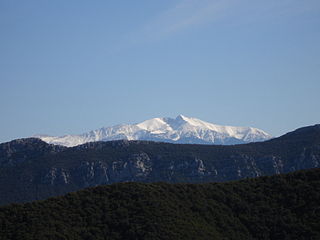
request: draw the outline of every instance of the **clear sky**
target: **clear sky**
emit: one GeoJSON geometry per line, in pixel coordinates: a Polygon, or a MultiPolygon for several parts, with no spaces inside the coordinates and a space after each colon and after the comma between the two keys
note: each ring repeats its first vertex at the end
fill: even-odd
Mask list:
{"type": "Polygon", "coordinates": [[[77,133],[121,123],[134,123],[156,117],[173,117],[180,114],[218,124],[256,127],[276,136],[299,127],[320,123],[320,0],[122,0],[118,1],[112,0],[0,0],[0,142],[38,134],[60,135],[77,133]]]}

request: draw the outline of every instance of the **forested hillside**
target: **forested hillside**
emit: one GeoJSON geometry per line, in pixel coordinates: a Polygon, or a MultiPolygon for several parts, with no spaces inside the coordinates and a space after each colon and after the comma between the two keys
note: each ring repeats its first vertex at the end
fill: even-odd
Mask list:
{"type": "Polygon", "coordinates": [[[149,183],[121,183],[91,188],[68,194],[62,197],[51,198],[47,200],[19,205],[15,204],[0,208],[1,239],[33,240],[58,239],[78,240],[97,239],[174,239],[260,239],[320,239],[320,169],[314,169],[283,175],[242,180],[235,182],[221,183],[187,184],[149,183]]]}

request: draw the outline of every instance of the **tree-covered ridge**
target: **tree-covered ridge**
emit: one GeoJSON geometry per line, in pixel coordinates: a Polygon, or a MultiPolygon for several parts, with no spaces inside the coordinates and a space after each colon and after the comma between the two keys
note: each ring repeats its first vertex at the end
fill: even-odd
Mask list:
{"type": "Polygon", "coordinates": [[[195,184],[141,183],[120,183],[104,186],[100,186],[71,193],[64,196],[20,205],[14,204],[0,208],[0,222],[1,230],[0,239],[70,239],[207,239],[320,239],[320,169],[313,169],[282,175],[243,180],[235,182],[195,184]]]}
{"type": "Polygon", "coordinates": [[[0,205],[44,199],[53,196],[61,195],[88,187],[119,182],[165,182],[176,183],[183,182],[196,183],[228,181],[290,172],[303,169],[316,168],[320,166],[320,125],[316,125],[299,129],[283,136],[264,142],[229,146],[217,145],[206,145],[176,144],[142,141],[128,141],[94,142],[71,148],[50,145],[38,139],[21,139],[0,145],[0,205]]]}

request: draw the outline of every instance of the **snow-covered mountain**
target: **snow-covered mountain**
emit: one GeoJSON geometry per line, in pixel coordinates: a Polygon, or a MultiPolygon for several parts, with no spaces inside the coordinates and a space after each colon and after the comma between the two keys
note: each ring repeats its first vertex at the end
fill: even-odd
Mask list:
{"type": "Polygon", "coordinates": [[[137,124],[127,125],[118,125],[111,127],[106,127],[78,135],[67,135],[59,137],[40,135],[34,136],[48,143],[70,147],[90,142],[99,141],[106,141],[126,139],[129,140],[145,140],[178,143],[211,144],[224,144],[228,145],[269,140],[271,136],[258,128],[244,127],[222,126],[206,122],[195,118],[191,118],[181,115],[180,115],[175,118],[154,118],[137,124]]]}

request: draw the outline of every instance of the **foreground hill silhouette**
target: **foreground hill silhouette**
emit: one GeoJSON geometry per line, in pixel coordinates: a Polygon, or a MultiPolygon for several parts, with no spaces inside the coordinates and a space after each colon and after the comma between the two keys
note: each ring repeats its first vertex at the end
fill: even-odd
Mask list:
{"type": "Polygon", "coordinates": [[[62,195],[68,192],[76,191],[87,187],[120,182],[168,182],[172,183],[183,182],[196,183],[228,181],[261,176],[292,172],[297,170],[315,168],[320,166],[320,125],[301,128],[278,138],[263,142],[229,146],[176,144],[140,141],[129,141],[95,142],[69,148],[48,144],[38,139],[33,138],[16,140],[6,143],[0,144],[0,205],[16,202],[24,202],[43,199],[53,196],[62,195]]]}
{"type": "Polygon", "coordinates": [[[225,183],[183,184],[151,183],[121,183],[91,188],[68,194],[64,196],[20,205],[14,204],[0,208],[0,224],[1,228],[0,239],[31,239],[35,240],[56,239],[82,240],[89,239],[175,239],[301,239],[320,239],[320,169],[313,169],[296,172],[291,174],[257,178],[225,183]]]}

